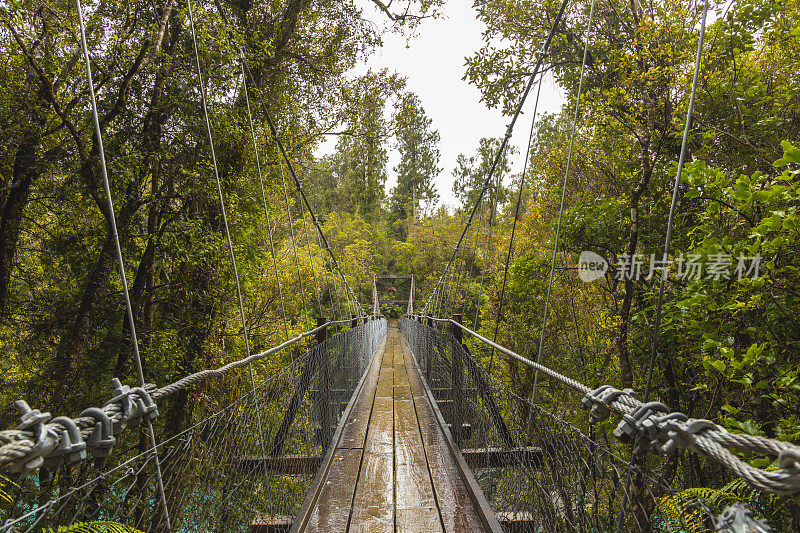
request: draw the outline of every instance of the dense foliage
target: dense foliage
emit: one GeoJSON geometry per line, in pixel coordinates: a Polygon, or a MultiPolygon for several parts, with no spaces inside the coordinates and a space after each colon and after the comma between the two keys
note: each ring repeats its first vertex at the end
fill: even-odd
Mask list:
{"type": "MultiPolygon", "coordinates": [[[[345,317],[343,280],[336,277],[263,121],[269,112],[355,295],[369,309],[373,274],[415,274],[419,310],[442,273],[500,142],[486,137],[452,169],[456,209],[440,207],[434,179],[440,172],[439,135],[417,96],[405,90],[405,79],[389,71],[351,73],[379,45],[382,32],[415,30],[442,2],[429,0],[389,3],[348,0],[271,0],[260,2],[197,3],[195,17],[217,153],[254,350],[273,345],[322,317],[345,317]],[[242,83],[244,78],[256,126],[259,160],[266,191],[263,198],[242,83]],[[388,150],[398,150],[397,186],[386,192],[388,150]],[[314,156],[323,136],[336,135],[334,154],[314,156]],[[380,18],[385,27],[365,19],[366,8],[380,18]],[[240,48],[249,67],[243,77],[238,61],[240,48]]],[[[562,111],[537,120],[522,192],[520,172],[503,159],[446,280],[448,298],[434,309],[441,314],[464,313],[465,320],[490,337],[498,325],[499,301],[517,194],[523,197],[497,341],[534,360],[543,334],[542,362],[587,384],[643,388],[650,354],[659,276],[648,276],[650,255],[661,253],[687,107],[700,13],[692,4],[670,0],[647,4],[610,0],[597,3],[593,28],[588,28],[589,0],[576,1],[556,34],[546,64],[569,99],[562,111]],[[547,324],[542,318],[586,30],[589,50],[547,324]],[[611,266],[601,279],[584,284],[575,273],[580,252],[599,253],[611,266]],[[619,255],[642,256],[644,273],[638,280],[621,276],[619,255]]],[[[656,361],[654,394],[672,409],[720,423],[729,430],[800,442],[800,328],[798,321],[800,170],[800,7],[796,1],[744,0],[712,5],[672,244],[673,258],[656,361]],[[689,256],[706,268],[727,257],[728,273],[687,280],[678,269],[689,256]],[[759,268],[737,277],[740,258],[760,257],[759,268]]],[[[14,0],[1,7],[0,45],[7,59],[0,69],[0,186],[0,345],[3,349],[0,403],[20,397],[53,410],[100,401],[110,377],[133,378],[130,337],[124,318],[82,62],[72,3],[14,0]]],[[[140,1],[97,3],[86,9],[101,121],[147,380],[161,382],[244,355],[235,289],[213,177],[185,3],[140,1]]],[[[510,111],[558,8],[558,1],[487,0],[475,3],[476,15],[486,24],[485,47],[468,53],[466,79],[479,88],[486,105],[510,111]]],[[[664,465],[661,477],[719,492],[729,480],[718,468],[689,454],[664,465]]],[[[579,424],[585,424],[572,395],[540,381],[536,399],[579,424]]],[[[532,393],[533,372],[501,359],[492,371],[522,396],[532,393]]],[[[168,411],[175,429],[192,420],[193,401],[184,393],[168,411]]],[[[267,360],[256,371],[266,374],[284,362],[267,360]]],[[[789,506],[797,528],[800,511],[789,506]]]]}

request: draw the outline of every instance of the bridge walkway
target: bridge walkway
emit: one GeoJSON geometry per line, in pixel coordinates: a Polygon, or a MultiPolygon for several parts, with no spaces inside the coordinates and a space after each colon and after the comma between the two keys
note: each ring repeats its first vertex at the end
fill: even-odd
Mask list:
{"type": "Polygon", "coordinates": [[[451,451],[408,345],[395,324],[390,324],[388,331],[377,350],[336,439],[327,464],[308,497],[294,529],[298,531],[319,532],[339,531],[358,532],[485,532],[480,505],[476,504],[474,490],[459,474],[459,458],[451,451]]]}

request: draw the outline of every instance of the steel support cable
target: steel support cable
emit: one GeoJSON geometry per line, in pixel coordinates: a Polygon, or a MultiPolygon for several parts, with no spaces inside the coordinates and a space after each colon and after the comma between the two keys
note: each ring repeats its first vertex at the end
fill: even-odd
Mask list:
{"type": "MultiPolygon", "coordinates": [[[[94,89],[94,84],[89,54],[81,0],[76,0],[76,7],[79,25],[82,51],[87,73],[88,89],[92,111],[93,125],[98,147],[104,188],[106,195],[108,210],[108,220],[114,241],[116,256],[121,278],[127,318],[129,324],[136,371],[141,387],[145,387],[145,381],[138,341],[122,252],[119,238],[113,201],[106,163],[102,132],[94,89]]],[[[169,511],[167,505],[154,428],[151,421],[147,419],[148,436],[155,467],[156,480],[166,528],[171,530],[169,511]]]]}
{"type": "Polygon", "coordinates": [[[451,316],[457,295],[457,290],[460,283],[461,270],[463,265],[464,253],[464,249],[461,248],[457,250],[456,260],[450,274],[449,284],[447,286],[447,295],[445,299],[445,307],[444,305],[445,316],[451,316]]]}
{"type": "MultiPolygon", "coordinates": [[[[800,447],[791,443],[745,434],[732,434],[720,426],[704,420],[688,419],[681,421],[663,413],[656,412],[647,417],[657,425],[668,421],[668,429],[677,428],[686,440],[682,442],[678,441],[679,446],[712,458],[760,490],[796,497],[800,496],[800,447]],[[729,449],[762,454],[778,458],[780,467],[772,472],[755,468],[731,453],[729,449]],[[692,429],[697,422],[703,423],[701,430],[692,429]]],[[[454,326],[500,352],[516,360],[586,396],[593,392],[591,388],[546,366],[526,358],[483,336],[462,324],[451,319],[426,316],[433,321],[454,326]]],[[[646,404],[625,391],[608,401],[601,402],[609,411],[621,416],[632,415],[646,404]]]]}
{"type": "MultiPolygon", "coordinates": [[[[187,0],[189,20],[201,97],[202,106],[206,127],[211,157],[220,205],[222,220],[233,270],[238,301],[239,311],[242,327],[242,333],[248,360],[251,355],[249,336],[244,308],[240,279],[229,227],[221,181],[219,174],[211,123],[208,111],[205,84],[203,79],[193,15],[192,0],[187,0]]],[[[256,414],[259,431],[259,439],[262,449],[266,450],[263,440],[263,429],[260,410],[256,399],[256,414]]],[[[251,387],[255,398],[256,385],[252,365],[248,363],[248,368],[251,387]]]]}
{"type": "MultiPolygon", "coordinates": [[[[271,135],[294,179],[296,184],[299,185],[294,169],[280,141],[268,110],[269,107],[262,95],[262,104],[264,108],[264,113],[271,135]]],[[[298,189],[308,208],[314,223],[320,235],[325,243],[326,248],[338,271],[338,264],[329,246],[320,226],[317,222],[313,210],[305,197],[301,188],[298,189]]],[[[229,36],[231,42],[238,52],[240,56],[241,63],[246,77],[249,76],[251,81],[255,81],[251,71],[246,62],[245,56],[243,51],[234,38],[229,36]]],[[[230,34],[231,31],[227,16],[219,3],[215,3],[219,14],[226,26],[226,33],[230,34]]],[[[347,284],[346,277],[341,273],[344,283],[347,284]]],[[[281,167],[282,176],[285,183],[285,177],[283,177],[283,167],[281,167]]],[[[360,315],[364,314],[362,309],[360,315]]]]}
{"type": "Polygon", "coordinates": [[[306,247],[309,260],[309,265],[311,272],[315,290],[315,297],[320,318],[323,314],[319,292],[319,287],[314,265],[311,249],[311,243],[306,221],[305,210],[302,201],[300,203],[301,218],[303,223],[303,230],[306,242],[306,247]]]}
{"type": "Polygon", "coordinates": [[[475,265],[477,243],[477,239],[480,228],[482,217],[482,210],[479,209],[479,219],[476,231],[476,238],[475,245],[472,256],[472,267],[467,267],[467,256],[468,246],[462,247],[461,261],[455,281],[454,291],[455,291],[452,308],[450,314],[454,313],[458,307],[458,296],[461,290],[463,280],[465,281],[464,286],[464,295],[462,313],[463,318],[468,300],[468,293],[470,275],[475,265]],[[463,270],[463,279],[462,277],[463,270]]]}
{"type": "Polygon", "coordinates": [[[243,80],[243,90],[245,98],[249,126],[253,142],[255,158],[266,222],[267,230],[267,237],[269,242],[275,277],[278,289],[284,328],[285,336],[285,340],[289,339],[288,319],[287,318],[282,286],[277,265],[277,259],[273,239],[271,224],[271,219],[267,202],[259,154],[258,146],[249,98],[245,68],[244,57],[240,50],[241,59],[240,57],[243,80]]]}
{"type": "Polygon", "coordinates": [[[506,131],[488,172],[475,204],[472,209],[468,220],[462,232],[454,250],[453,255],[448,264],[454,261],[457,251],[465,237],[477,209],[489,185],[491,178],[504,154],[505,150],[512,135],[514,127],[521,113],[528,96],[538,75],[540,74],[541,68],[544,61],[551,42],[562,20],[564,12],[569,0],[562,0],[559,10],[555,18],[551,28],[542,47],[541,53],[520,97],[511,120],[506,129],[506,131]]]}
{"type": "MultiPolygon", "coordinates": [[[[202,370],[189,375],[169,384],[159,387],[147,383],[143,388],[148,392],[153,401],[158,401],[168,396],[207,379],[224,376],[230,371],[250,365],[254,362],[276,353],[330,326],[347,323],[349,319],[327,322],[325,324],[304,332],[276,346],[243,359],[231,362],[218,368],[202,370]]],[[[4,466],[23,458],[33,450],[36,445],[36,435],[31,431],[17,429],[0,431],[0,466],[4,466]]],[[[88,440],[95,430],[97,422],[96,418],[87,416],[72,419],[80,431],[84,440],[88,440]]],[[[111,402],[100,408],[114,423],[122,420],[123,414],[119,402],[111,402]]],[[[47,425],[55,430],[56,444],[60,441],[61,434],[68,428],[58,423],[51,423],[47,425]]]]}
{"type": "Polygon", "coordinates": [[[450,267],[449,262],[445,267],[445,268],[440,279],[440,283],[438,289],[437,298],[435,301],[434,312],[434,316],[439,316],[442,306],[444,291],[447,281],[449,273],[450,267]]]}
{"type": "Polygon", "coordinates": [[[315,213],[306,196],[304,190],[300,181],[284,147],[277,133],[277,130],[269,114],[265,109],[265,117],[275,142],[294,181],[296,187],[303,201],[308,209],[313,224],[316,228],[330,257],[333,262],[334,267],[341,277],[348,291],[349,297],[353,299],[353,303],[356,304],[357,300],[347,279],[340,267],[336,258],[332,251],[315,213]]]}
{"type": "MultiPolygon", "coordinates": [[[[498,177],[494,193],[494,199],[490,198],[489,222],[489,226],[484,257],[484,266],[488,266],[494,225],[497,218],[497,206],[499,199],[499,194],[501,183],[501,173],[498,173],[498,177]]],[[[486,268],[484,268],[481,275],[481,279],[478,299],[479,299],[476,311],[480,311],[480,299],[482,296],[485,279],[486,268]]],[[[539,94],[537,90],[537,97],[536,101],[538,105],[538,98],[539,94]]],[[[539,88],[541,85],[541,75],[540,78],[539,88]]],[[[490,369],[492,359],[490,357],[490,369]]],[[[476,314],[476,324],[477,322],[477,312],[476,314]]],[[[534,112],[534,119],[535,117],[535,110],[534,112]]]]}
{"type": "Polygon", "coordinates": [[[298,255],[294,227],[287,189],[283,163],[279,159],[278,164],[280,168],[282,188],[290,232],[293,252],[299,286],[299,292],[307,329],[310,327],[308,312],[305,301],[305,292],[302,280],[301,272],[298,255]]]}
{"type": "MultiPolygon", "coordinates": [[[[318,232],[328,253],[336,271],[341,277],[343,283],[347,289],[348,298],[352,298],[355,309],[360,311],[361,316],[365,315],[364,311],[358,304],[354,294],[332,251],[313,210],[306,197],[290,159],[278,135],[277,130],[269,112],[269,107],[262,95],[262,104],[264,108],[264,115],[272,137],[281,155],[293,178],[302,200],[305,204],[309,211],[312,221],[318,232]]],[[[255,80],[249,67],[244,60],[244,55],[234,40],[234,44],[239,50],[247,76],[253,81],[255,80]]],[[[226,29],[230,31],[226,14],[221,10],[219,10],[221,17],[226,24],[226,29]]]]}
{"type": "Polygon", "coordinates": [[[337,317],[336,309],[336,305],[341,303],[339,301],[338,289],[335,284],[335,276],[331,270],[331,274],[334,284],[332,293],[331,286],[331,281],[328,275],[328,270],[330,266],[322,249],[322,244],[317,233],[317,244],[322,262],[325,282],[325,287],[327,290],[330,301],[331,311],[335,320],[346,317],[341,311],[341,307],[339,304],[339,312],[337,317]]]}
{"type": "MultiPolygon", "coordinates": [[[[708,5],[708,0],[704,0],[694,67],[693,77],[677,169],[672,194],[662,259],[662,269],[651,343],[651,352],[648,364],[647,378],[643,398],[644,402],[648,401],[650,393],[655,362],[658,350],[658,344],[665,288],[668,272],[667,262],[670,250],[671,238],[679,191],[682,172],[688,145],[688,141],[693,115],[693,110],[702,60],[708,5]]],[[[635,451],[632,451],[631,458],[628,464],[626,480],[626,485],[617,526],[617,533],[622,530],[628,498],[628,494],[632,480],[632,474],[631,470],[636,459],[635,451]]]]}
{"type": "MultiPolygon", "coordinates": [[[[478,222],[476,227],[474,244],[473,245],[473,266],[472,271],[476,267],[477,259],[477,253],[480,233],[483,220],[483,209],[479,209],[479,215],[478,222]]],[[[462,316],[466,317],[467,309],[467,305],[469,301],[470,277],[467,276],[465,284],[465,297],[462,309],[462,316]]],[[[485,255],[481,266],[485,267],[486,258],[485,255]]]]}
{"type": "MultiPolygon", "coordinates": [[[[585,36],[584,48],[580,72],[580,76],[571,129],[567,161],[562,187],[557,224],[547,288],[542,323],[537,351],[537,363],[541,361],[547,322],[549,317],[550,301],[561,230],[567,187],[572,159],[581,99],[587,59],[590,34],[592,30],[595,5],[595,0],[591,0],[590,11],[585,36]]],[[[533,386],[531,394],[531,405],[534,401],[538,380],[538,372],[535,372],[533,386]]],[[[529,428],[532,415],[532,411],[529,410],[528,423],[529,428]]],[[[495,341],[497,336],[499,321],[495,328],[495,341]]]]}
{"type": "Polygon", "coordinates": [[[472,266],[467,268],[467,252],[468,246],[464,247],[461,255],[462,263],[458,270],[458,275],[455,284],[455,296],[452,310],[450,314],[454,313],[458,304],[457,300],[462,286],[462,278],[464,287],[464,296],[462,308],[462,318],[466,312],[466,305],[469,299],[468,295],[470,274],[474,268],[476,260],[478,237],[481,225],[483,211],[479,207],[478,223],[476,227],[476,239],[473,247],[472,260],[472,266]],[[462,268],[463,270],[463,279],[462,276],[462,268]]]}
{"type": "MultiPolygon", "coordinates": [[[[505,263],[495,327],[494,338],[496,342],[498,333],[500,321],[502,320],[502,312],[507,281],[507,277],[514,246],[515,232],[519,217],[525,182],[525,178],[527,174],[536,122],[538,107],[543,79],[544,75],[540,75],[534,106],[526,153],[517,198],[508,251],[505,263]]],[[[494,349],[491,349],[490,358],[488,368],[488,372],[491,376],[491,372],[493,361],[494,349]]],[[[475,326],[477,330],[477,321],[478,313],[476,313],[475,326]]],[[[483,277],[482,275],[481,288],[481,293],[483,288],[483,277]]]]}

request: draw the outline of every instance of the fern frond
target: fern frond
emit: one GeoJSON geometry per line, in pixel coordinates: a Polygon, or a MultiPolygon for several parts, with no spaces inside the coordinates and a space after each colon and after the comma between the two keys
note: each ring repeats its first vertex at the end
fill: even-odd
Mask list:
{"type": "Polygon", "coordinates": [[[59,526],[57,530],[50,529],[47,533],[143,533],[131,527],[116,522],[102,521],[95,521],[93,522],[81,522],[73,524],[69,526],[59,526]]]}

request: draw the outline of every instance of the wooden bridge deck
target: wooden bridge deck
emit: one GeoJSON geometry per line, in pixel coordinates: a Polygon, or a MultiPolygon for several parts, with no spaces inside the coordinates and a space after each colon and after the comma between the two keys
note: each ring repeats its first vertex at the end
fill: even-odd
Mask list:
{"type": "Polygon", "coordinates": [[[342,426],[328,462],[293,529],[314,532],[346,531],[357,532],[460,532],[487,531],[485,514],[475,502],[474,488],[459,475],[459,462],[464,460],[452,452],[406,342],[397,328],[391,325],[378,349],[342,426]]]}

